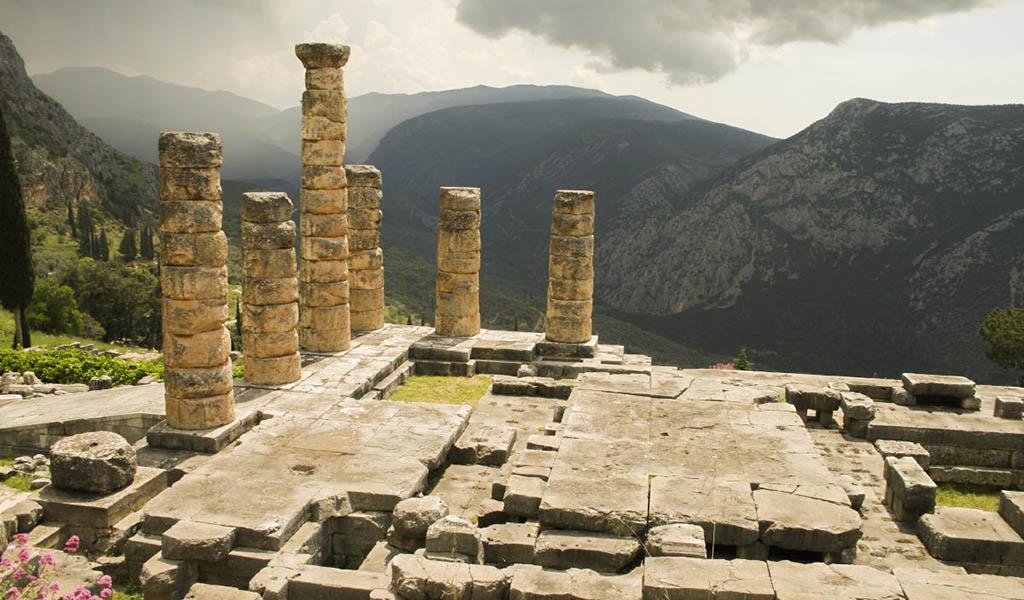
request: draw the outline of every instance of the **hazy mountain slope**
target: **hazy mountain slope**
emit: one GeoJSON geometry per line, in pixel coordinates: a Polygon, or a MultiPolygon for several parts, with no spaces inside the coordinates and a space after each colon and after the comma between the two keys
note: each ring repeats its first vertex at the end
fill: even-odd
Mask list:
{"type": "Polygon", "coordinates": [[[100,218],[127,220],[131,214],[139,215],[152,214],[156,207],[157,197],[155,168],[116,151],[98,137],[77,123],[60,104],[37,89],[26,73],[23,62],[9,38],[0,32],[0,99],[13,139],[14,150],[27,205],[34,218],[57,229],[66,220],[66,204],[87,203],[100,218]]]}
{"type": "Polygon", "coordinates": [[[726,350],[745,344],[756,348],[771,366],[785,369],[895,374],[903,370],[960,372],[988,379],[1002,375],[986,360],[976,326],[992,307],[1020,301],[1024,287],[1024,106],[972,107],[926,104],[886,104],[857,98],[839,105],[830,115],[800,133],[741,162],[687,208],[668,219],[648,219],[640,228],[624,222],[599,245],[598,267],[606,282],[597,290],[601,300],[625,312],[670,315],[662,318],[632,317],[634,321],[677,338],[697,339],[704,348],[726,350]]]}

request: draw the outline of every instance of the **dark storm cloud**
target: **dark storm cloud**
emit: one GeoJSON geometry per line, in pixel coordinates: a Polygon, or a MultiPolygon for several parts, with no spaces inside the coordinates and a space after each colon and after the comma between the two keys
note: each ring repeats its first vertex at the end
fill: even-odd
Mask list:
{"type": "Polygon", "coordinates": [[[497,38],[515,29],[538,35],[554,45],[584,49],[600,59],[596,67],[605,71],[640,69],[667,75],[672,82],[680,84],[713,81],[735,70],[753,46],[775,47],[796,41],[840,42],[856,31],[890,23],[914,21],[933,16],[970,10],[997,0],[512,0],[460,0],[457,20],[484,35],[497,38]]]}

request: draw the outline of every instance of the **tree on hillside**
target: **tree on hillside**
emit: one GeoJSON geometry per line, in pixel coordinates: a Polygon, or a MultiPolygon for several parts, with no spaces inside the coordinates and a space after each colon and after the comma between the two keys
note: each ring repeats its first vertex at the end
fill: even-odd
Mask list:
{"type": "Polygon", "coordinates": [[[140,238],[139,249],[139,253],[142,259],[149,261],[154,259],[155,255],[154,251],[152,231],[149,225],[145,224],[142,229],[140,238]]]}
{"type": "Polygon", "coordinates": [[[100,235],[94,247],[95,254],[94,258],[105,262],[109,261],[110,255],[109,241],[106,234],[105,229],[101,228],[100,235]]]}
{"type": "Polygon", "coordinates": [[[70,228],[71,236],[77,238],[77,233],[76,224],[73,205],[70,200],[67,205],[67,222],[70,228]]]}
{"type": "Polygon", "coordinates": [[[745,347],[741,347],[738,354],[733,358],[733,363],[736,370],[753,370],[753,363],[749,360],[748,353],[748,349],[745,347]]]}
{"type": "MultiPolygon", "coordinates": [[[[979,334],[991,345],[985,354],[991,361],[1003,368],[1024,371],[1024,308],[1008,307],[995,309],[989,313],[979,327],[979,334]]],[[[1024,373],[1018,373],[1020,383],[1024,386],[1024,373]]]]}
{"type": "Polygon", "coordinates": [[[131,227],[126,230],[119,247],[119,253],[122,259],[126,262],[131,262],[135,259],[137,251],[136,247],[135,232],[131,227]]]}
{"type": "Polygon", "coordinates": [[[0,287],[0,305],[14,313],[15,319],[15,347],[31,345],[25,325],[26,320],[24,312],[31,302],[34,286],[34,273],[32,263],[29,229],[20,183],[17,173],[10,141],[2,110],[0,110],[0,241],[0,278],[4,282],[0,287]]]}

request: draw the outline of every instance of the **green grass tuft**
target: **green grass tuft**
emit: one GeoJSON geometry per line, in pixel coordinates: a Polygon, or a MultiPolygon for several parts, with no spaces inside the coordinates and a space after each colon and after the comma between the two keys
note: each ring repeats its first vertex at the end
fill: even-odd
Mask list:
{"type": "Polygon", "coordinates": [[[940,484],[937,489],[936,504],[942,506],[978,509],[993,512],[998,511],[1000,492],[968,486],[952,484],[940,484]]]}
{"type": "Polygon", "coordinates": [[[400,401],[475,405],[487,392],[491,384],[491,378],[485,374],[472,377],[446,376],[413,376],[389,398],[393,401],[400,401]]]}
{"type": "Polygon", "coordinates": [[[20,491],[31,491],[31,486],[32,478],[30,475],[22,473],[17,473],[0,482],[1,485],[20,491]]]}

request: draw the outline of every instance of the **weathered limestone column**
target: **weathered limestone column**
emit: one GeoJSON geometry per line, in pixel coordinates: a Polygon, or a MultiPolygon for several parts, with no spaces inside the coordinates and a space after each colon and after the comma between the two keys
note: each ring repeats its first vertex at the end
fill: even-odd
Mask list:
{"type": "Polygon", "coordinates": [[[348,226],[350,282],[351,326],[353,331],[371,331],[384,327],[384,275],[382,250],[380,246],[380,235],[382,194],[381,189],[382,179],[380,171],[372,165],[347,165],[345,169],[348,186],[348,226]]]}
{"type": "Polygon", "coordinates": [[[227,424],[234,419],[232,364],[230,357],[230,335],[225,325],[228,316],[227,241],[222,229],[220,170],[223,161],[221,141],[217,134],[164,132],[159,137],[160,187],[160,251],[166,415],[169,426],[181,429],[207,429],[227,424]]]}
{"type": "Polygon", "coordinates": [[[242,328],[242,340],[245,357],[245,378],[247,382],[259,385],[278,385],[297,381],[301,376],[301,361],[297,328],[299,316],[295,247],[296,227],[291,219],[294,207],[287,194],[274,192],[253,192],[243,194],[241,211],[242,223],[242,328]]]}
{"type": "Polygon", "coordinates": [[[479,290],[479,274],[481,263],[481,239],[480,234],[481,212],[480,188],[442,187],[440,191],[440,211],[437,250],[437,273],[435,303],[435,331],[438,336],[467,337],[475,335],[480,331],[479,290]]]}
{"type": "Polygon", "coordinates": [[[585,343],[591,341],[593,302],[594,274],[593,266],[595,199],[592,191],[560,190],[555,192],[549,256],[549,282],[546,327],[545,335],[548,341],[563,343],[585,343]]]}
{"type": "Polygon", "coordinates": [[[347,217],[347,186],[343,164],[345,145],[347,105],[344,89],[342,68],[349,58],[349,46],[315,43],[296,45],[296,54],[306,68],[306,88],[302,100],[302,133],[301,214],[300,317],[299,337],[302,348],[314,352],[333,352],[349,349],[351,337],[349,303],[347,217]]]}

